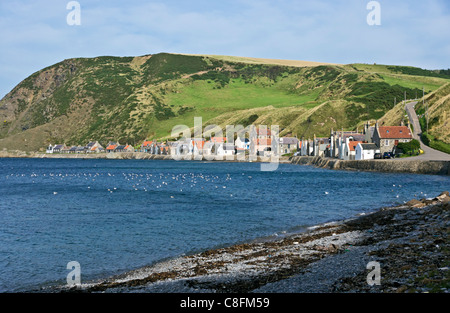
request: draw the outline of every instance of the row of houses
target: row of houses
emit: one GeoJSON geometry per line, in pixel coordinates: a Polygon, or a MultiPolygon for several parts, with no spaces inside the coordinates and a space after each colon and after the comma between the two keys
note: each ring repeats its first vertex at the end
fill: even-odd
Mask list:
{"type": "Polygon", "coordinates": [[[299,140],[294,137],[281,137],[276,139],[271,130],[266,128],[255,128],[254,133],[250,134],[250,138],[242,138],[237,136],[236,140],[229,142],[227,137],[212,137],[207,140],[203,139],[192,138],[184,140],[179,140],[175,142],[165,141],[146,140],[136,147],[134,147],[128,144],[122,145],[116,142],[109,142],[105,148],[97,141],[90,142],[84,146],[67,146],[63,144],[49,145],[46,152],[66,154],[73,153],[100,153],[141,152],[159,155],[187,156],[192,155],[210,156],[211,155],[227,157],[227,156],[242,155],[269,156],[275,153],[284,154],[289,154],[298,150],[299,146],[299,140]]]}
{"type": "Polygon", "coordinates": [[[399,142],[410,142],[413,138],[409,126],[379,126],[377,122],[372,126],[367,121],[362,132],[354,131],[331,131],[329,137],[322,138],[304,139],[299,140],[295,137],[279,137],[268,128],[262,127],[252,128],[248,139],[237,136],[235,140],[228,141],[226,137],[212,137],[207,139],[199,138],[191,138],[174,142],[164,141],[146,140],[136,147],[127,144],[123,145],[117,142],[109,142],[105,148],[97,141],[90,142],[85,146],[76,146],[68,147],[64,145],[50,145],[47,149],[47,153],[101,153],[142,152],[157,155],[188,156],[216,156],[225,157],[237,155],[270,156],[275,154],[279,156],[296,152],[296,155],[305,156],[317,156],[335,158],[346,160],[362,160],[375,158],[376,153],[382,155],[386,152],[394,153],[399,142]]]}
{"type": "Polygon", "coordinates": [[[346,131],[331,131],[329,138],[315,138],[312,140],[301,140],[298,155],[309,156],[317,156],[335,158],[346,160],[364,160],[376,158],[377,154],[382,156],[386,153],[397,154],[397,147],[399,143],[412,141],[413,137],[409,126],[381,126],[377,123],[372,126],[367,121],[362,132],[346,131]]]}
{"type": "Polygon", "coordinates": [[[51,154],[55,153],[66,154],[83,154],[100,153],[123,152],[133,152],[136,150],[130,145],[121,145],[115,142],[109,142],[105,149],[98,141],[93,141],[84,146],[66,146],[65,144],[61,144],[49,145],[46,150],[46,153],[51,154]]]}

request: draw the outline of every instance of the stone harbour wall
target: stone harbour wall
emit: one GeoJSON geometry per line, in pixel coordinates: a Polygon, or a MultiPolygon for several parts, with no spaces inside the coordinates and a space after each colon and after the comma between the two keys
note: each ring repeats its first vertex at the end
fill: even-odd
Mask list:
{"type": "Polygon", "coordinates": [[[324,168],[339,170],[375,171],[380,172],[414,173],[417,174],[444,175],[450,175],[450,162],[448,161],[407,160],[396,159],[382,160],[361,160],[357,161],[353,160],[343,160],[319,157],[300,156],[291,158],[291,164],[308,165],[324,168]]]}

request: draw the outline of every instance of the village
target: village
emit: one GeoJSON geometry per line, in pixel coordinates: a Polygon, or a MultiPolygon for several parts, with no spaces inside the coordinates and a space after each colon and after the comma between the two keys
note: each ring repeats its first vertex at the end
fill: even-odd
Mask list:
{"type": "Polygon", "coordinates": [[[248,137],[238,135],[232,138],[212,136],[207,141],[203,138],[185,138],[175,141],[166,141],[146,140],[135,146],[114,142],[110,142],[103,146],[97,141],[92,141],[84,146],[67,146],[63,144],[49,145],[46,150],[46,154],[86,154],[109,153],[134,153],[138,152],[159,155],[171,156],[175,159],[205,159],[209,160],[216,159],[235,159],[243,160],[249,156],[269,157],[274,156],[315,156],[333,158],[344,160],[366,160],[398,157],[402,152],[398,147],[399,143],[410,142],[413,138],[410,126],[379,126],[376,121],[374,125],[367,122],[361,131],[337,131],[331,130],[329,137],[311,138],[307,139],[294,137],[279,137],[277,133],[265,126],[253,127],[248,133],[248,137]]]}

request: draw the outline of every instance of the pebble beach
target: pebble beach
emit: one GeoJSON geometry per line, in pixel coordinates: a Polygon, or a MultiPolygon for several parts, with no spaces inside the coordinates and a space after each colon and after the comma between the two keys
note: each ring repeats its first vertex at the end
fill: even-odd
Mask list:
{"type": "Polygon", "coordinates": [[[120,293],[411,293],[449,293],[448,248],[448,240],[450,197],[447,191],[433,198],[413,200],[396,207],[378,208],[372,212],[351,219],[318,225],[300,233],[287,235],[274,239],[245,243],[172,259],[101,281],[87,283],[78,288],[64,289],[63,292],[120,293]],[[372,269],[368,267],[369,262],[378,262],[381,271],[379,284],[369,284],[367,279],[372,269]]]}

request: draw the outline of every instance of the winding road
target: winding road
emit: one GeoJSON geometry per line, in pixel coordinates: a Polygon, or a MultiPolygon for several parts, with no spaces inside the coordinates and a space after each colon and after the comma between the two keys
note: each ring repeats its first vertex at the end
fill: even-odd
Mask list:
{"type": "Polygon", "coordinates": [[[407,112],[410,122],[413,127],[413,138],[419,140],[421,148],[425,153],[420,155],[416,157],[408,158],[404,158],[401,160],[418,160],[445,161],[450,161],[450,154],[445,153],[431,148],[422,142],[420,134],[422,133],[421,128],[418,117],[416,113],[414,108],[418,101],[413,101],[415,102],[410,102],[405,105],[406,112],[407,112]]]}

